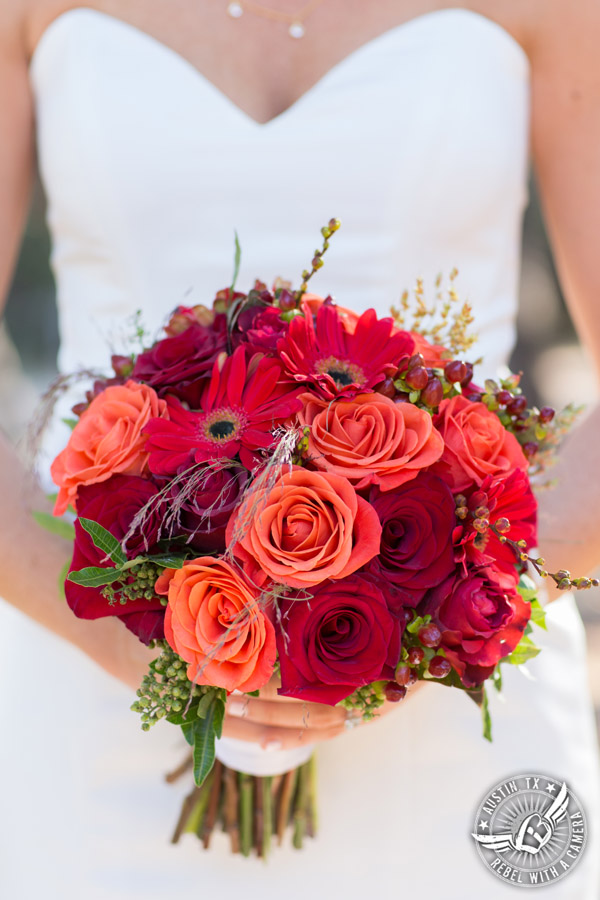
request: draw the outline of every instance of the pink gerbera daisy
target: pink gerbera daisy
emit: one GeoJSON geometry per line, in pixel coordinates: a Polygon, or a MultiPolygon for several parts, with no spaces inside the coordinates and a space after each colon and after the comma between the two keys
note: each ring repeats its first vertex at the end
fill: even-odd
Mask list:
{"type": "Polygon", "coordinates": [[[278,342],[278,352],[288,371],[296,381],[311,385],[326,399],[343,397],[349,400],[359,393],[369,392],[385,377],[387,367],[395,368],[402,357],[411,356],[414,350],[414,342],[409,332],[397,331],[391,318],[378,319],[374,309],[369,309],[360,316],[353,333],[349,333],[334,305],[325,303],[317,310],[316,323],[311,315],[293,317],[287,335],[278,342]]]}
{"type": "Polygon", "coordinates": [[[273,430],[297,412],[301,405],[298,396],[300,389],[293,389],[279,360],[256,354],[249,358],[243,345],[223,362],[221,357],[214,365],[211,379],[203,392],[199,411],[188,410],[176,398],[168,398],[170,420],[165,428],[160,419],[152,419],[144,429],[148,437],[146,449],[149,454],[149,468],[155,475],[174,475],[181,467],[222,458],[233,459],[237,454],[245,467],[251,471],[260,460],[262,451],[272,449],[274,442],[273,430]]]}

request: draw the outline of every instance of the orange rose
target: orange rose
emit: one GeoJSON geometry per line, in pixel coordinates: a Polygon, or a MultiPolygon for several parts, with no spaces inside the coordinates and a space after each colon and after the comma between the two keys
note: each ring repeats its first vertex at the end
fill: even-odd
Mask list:
{"type": "Polygon", "coordinates": [[[310,428],[308,452],[311,462],[319,468],[348,478],[357,490],[372,485],[378,485],[382,491],[390,490],[414,478],[421,469],[430,466],[441,457],[444,447],[443,440],[433,426],[431,415],[410,403],[397,404],[383,395],[376,393],[358,395],[353,400],[331,403],[307,393],[302,395],[303,409],[298,415],[300,424],[310,428]]]}
{"type": "MultiPolygon", "coordinates": [[[[313,472],[300,467],[293,467],[291,471],[284,474],[272,489],[241,540],[234,549],[252,580],[261,585],[267,578],[294,588],[309,588],[328,579],[340,579],[354,572],[379,552],[381,527],[378,516],[372,506],[356,494],[348,480],[333,474],[313,472]]],[[[231,519],[227,535],[229,541],[236,526],[231,519]]]]}
{"type": "Polygon", "coordinates": [[[498,417],[481,402],[471,402],[461,395],[440,402],[438,413],[434,419],[437,428],[443,437],[445,445],[443,456],[434,470],[449,483],[454,492],[460,492],[475,484],[480,485],[486,476],[497,476],[512,473],[515,469],[527,470],[528,463],[515,436],[504,428],[498,417]]]}
{"type": "Polygon", "coordinates": [[[151,387],[130,380],[125,385],[109,386],[93,400],[76,425],[65,448],[56,458],[51,467],[51,475],[59,490],[54,510],[54,515],[62,515],[70,504],[75,505],[79,486],[101,482],[118,473],[134,475],[141,475],[147,467],[148,454],[143,451],[147,438],[141,431],[151,418],[167,417],[167,405],[151,387]]]}
{"type": "Polygon", "coordinates": [[[257,592],[225,561],[207,556],[188,561],[181,569],[169,572],[157,581],[156,590],[169,596],[165,617],[165,636],[170,646],[189,664],[187,674],[190,681],[200,685],[212,685],[224,688],[229,692],[236,690],[250,692],[263,687],[272,676],[276,655],[276,645],[273,625],[259,607],[257,592]]]}

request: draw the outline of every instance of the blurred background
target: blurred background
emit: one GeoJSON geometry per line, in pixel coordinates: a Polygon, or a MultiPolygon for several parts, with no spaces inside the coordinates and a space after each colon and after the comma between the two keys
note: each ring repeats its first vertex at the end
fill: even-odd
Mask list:
{"type": "MultiPolygon", "coordinates": [[[[525,217],[524,234],[524,253],[521,280],[519,338],[511,363],[512,371],[526,371],[522,384],[530,403],[561,408],[576,398],[577,403],[590,404],[600,395],[592,366],[579,344],[563,300],[552,262],[534,186],[531,184],[531,201],[525,217]]],[[[53,282],[48,263],[49,239],[45,224],[45,208],[42,190],[38,183],[33,198],[31,212],[3,323],[0,323],[0,422],[13,440],[18,441],[23,434],[40,394],[56,374],[55,362],[58,340],[53,282]]],[[[596,720],[600,731],[600,588],[580,593],[577,598],[586,626],[589,649],[590,678],[596,709],[596,720]]]]}

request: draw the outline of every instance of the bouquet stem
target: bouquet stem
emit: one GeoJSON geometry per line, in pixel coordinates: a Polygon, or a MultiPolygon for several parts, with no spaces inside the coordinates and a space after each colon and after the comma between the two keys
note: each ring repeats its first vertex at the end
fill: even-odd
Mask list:
{"type": "MultiPolygon", "coordinates": [[[[172,838],[172,843],[178,843],[184,833],[196,834],[204,849],[209,849],[213,832],[217,826],[228,834],[232,853],[249,856],[254,852],[265,860],[269,857],[276,834],[278,845],[282,846],[288,826],[292,827],[292,846],[301,850],[306,836],[314,837],[316,833],[316,770],[314,756],[306,763],[279,776],[255,776],[229,768],[217,759],[212,771],[201,787],[194,787],[185,799],[172,838]]],[[[171,783],[186,772],[189,767],[187,760],[173,772],[165,777],[171,783]]]]}

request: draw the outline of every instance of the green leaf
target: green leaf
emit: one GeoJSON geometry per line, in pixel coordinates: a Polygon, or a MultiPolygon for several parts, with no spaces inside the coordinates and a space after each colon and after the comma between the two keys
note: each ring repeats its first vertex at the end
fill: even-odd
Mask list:
{"type": "Polygon", "coordinates": [[[193,765],[194,779],[197,786],[201,786],[213,767],[215,756],[216,727],[219,723],[218,716],[215,716],[217,703],[212,703],[205,717],[201,719],[197,718],[194,724],[193,765]]]}
{"type": "Polygon", "coordinates": [[[110,584],[120,579],[121,575],[120,571],[114,568],[87,567],[80,570],[69,573],[68,580],[85,587],[97,587],[110,584]]]}
{"type": "Polygon", "coordinates": [[[195,737],[195,722],[186,722],[181,724],[181,728],[185,739],[190,746],[194,747],[195,737]]]}
{"type": "Polygon", "coordinates": [[[483,692],[481,708],[483,728],[483,737],[490,742],[492,742],[492,725],[487,694],[485,687],[483,685],[483,692]]]}
{"type": "Polygon", "coordinates": [[[521,665],[538,655],[540,650],[527,635],[524,635],[518,645],[506,659],[510,663],[514,665],[521,665]]]}
{"type": "Polygon", "coordinates": [[[537,599],[531,600],[531,621],[540,628],[547,630],[545,611],[537,599]]]}
{"type": "Polygon", "coordinates": [[[519,579],[518,588],[519,593],[526,602],[531,602],[537,599],[538,591],[536,584],[528,575],[522,574],[519,579]]]}
{"type": "Polygon", "coordinates": [[[75,532],[73,524],[61,518],[58,518],[49,513],[42,511],[33,511],[32,515],[37,524],[49,532],[57,535],[69,541],[73,541],[75,537],[75,532]]]}
{"type": "Polygon", "coordinates": [[[112,534],[100,525],[92,520],[80,517],[78,520],[82,526],[90,535],[96,547],[101,550],[119,567],[123,565],[127,562],[127,558],[123,551],[119,542],[112,534]]]}
{"type": "Polygon", "coordinates": [[[492,682],[496,690],[496,691],[500,692],[502,689],[502,674],[499,664],[494,670],[491,676],[492,682]]]}
{"type": "Polygon", "coordinates": [[[61,570],[59,574],[58,580],[58,584],[59,592],[61,599],[66,600],[65,589],[65,582],[67,578],[70,566],[70,561],[66,561],[61,570]]]}
{"type": "Polygon", "coordinates": [[[211,689],[205,692],[201,698],[198,705],[196,714],[198,718],[205,718],[216,699],[216,691],[211,689]]]}
{"type": "Polygon", "coordinates": [[[233,294],[237,280],[238,278],[241,260],[241,247],[238,236],[237,231],[234,231],[235,246],[234,261],[234,268],[231,286],[231,293],[233,294]]]}
{"type": "Polygon", "coordinates": [[[226,706],[225,705],[225,699],[221,697],[217,697],[215,701],[214,728],[216,737],[221,738],[226,706]]]}
{"type": "Polygon", "coordinates": [[[166,568],[181,569],[186,562],[186,558],[187,557],[173,554],[163,554],[156,556],[151,556],[144,558],[148,561],[158,566],[166,568]]]}
{"type": "Polygon", "coordinates": [[[72,430],[73,430],[78,423],[79,419],[67,418],[62,418],[62,422],[68,427],[72,430]]]}

